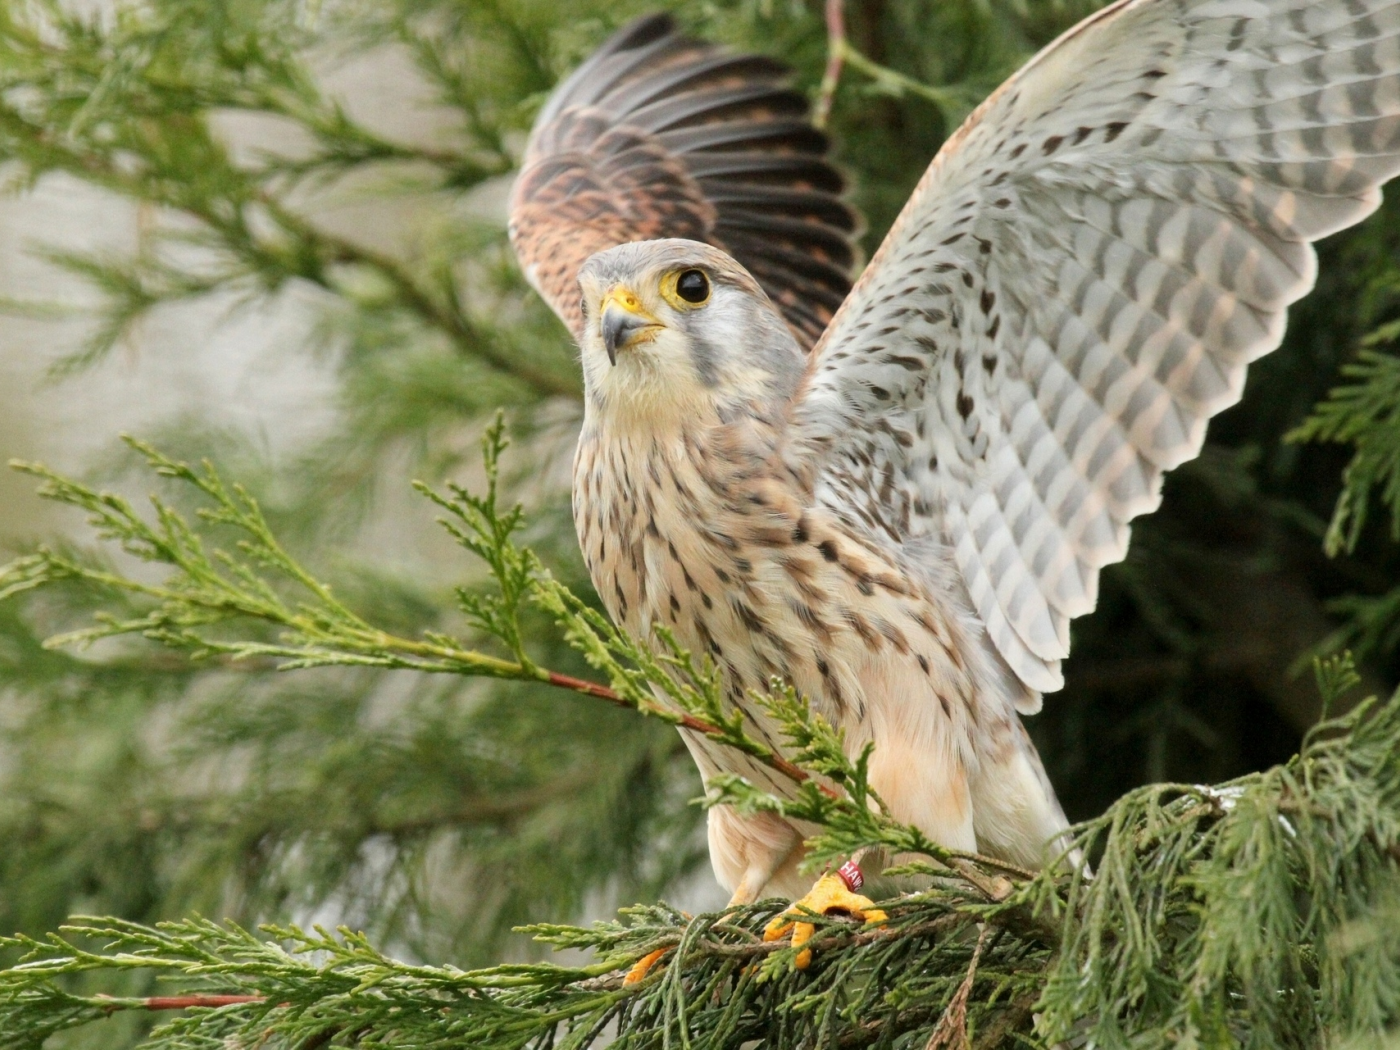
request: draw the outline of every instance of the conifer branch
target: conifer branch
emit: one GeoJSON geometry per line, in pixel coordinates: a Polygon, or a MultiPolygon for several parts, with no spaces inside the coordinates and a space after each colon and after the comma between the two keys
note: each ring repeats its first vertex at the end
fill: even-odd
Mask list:
{"type": "MultiPolygon", "coordinates": [[[[1290,442],[1330,442],[1355,445],[1355,452],[1343,475],[1343,486],[1324,542],[1330,555],[1353,551],[1368,520],[1369,501],[1375,493],[1390,513],[1391,539],[1400,539],[1400,358],[1369,347],[1360,352],[1356,361],[1343,365],[1340,373],[1346,382],[1332,390],[1328,398],[1316,406],[1307,420],[1288,435],[1290,442]]],[[[1384,326],[1367,341],[1371,346],[1400,337],[1400,323],[1384,326]]]]}
{"type": "MultiPolygon", "coordinates": [[[[1355,360],[1341,366],[1342,382],[1317,404],[1308,418],[1286,436],[1288,441],[1333,443],[1353,446],[1354,452],[1342,475],[1342,484],[1324,540],[1324,549],[1329,556],[1353,555],[1368,523],[1373,500],[1387,511],[1390,541],[1400,540],[1400,357],[1376,348],[1400,338],[1400,322],[1390,322],[1369,335],[1355,360]]],[[[1362,657],[1392,651],[1400,644],[1400,588],[1392,587],[1378,594],[1349,594],[1328,603],[1328,611],[1344,618],[1344,624],[1318,647],[1325,652],[1336,652],[1348,647],[1362,657]]]]}
{"type": "MultiPolygon", "coordinates": [[[[1015,883],[1002,901],[989,901],[968,882],[937,881],[927,890],[884,902],[889,924],[871,929],[838,917],[816,917],[815,964],[798,971],[791,946],[760,936],[781,901],[689,917],[663,905],[631,908],[589,928],[541,924],[523,930],[549,946],[592,952],[594,961],[580,965],[522,964],[472,970],[400,963],[354,932],[267,925],[258,933],[197,918],[150,927],[111,919],[79,919],[44,939],[17,937],[0,942],[21,958],[0,974],[0,1041],[32,1040],[94,1024],[123,1011],[184,1010],[153,1031],[143,1045],[162,1050],[192,1050],[216,1038],[227,1045],[304,1046],[351,1032],[363,1044],[406,1047],[470,1046],[484,1050],[543,1046],[722,1047],[759,1039],[772,1045],[1044,1047],[1068,1038],[1103,1046],[1175,1044],[1301,1046],[1378,1034],[1390,1023],[1399,972],[1388,957],[1400,920],[1400,701],[1361,708],[1319,727],[1292,763],[1219,786],[1157,785],[1136,791],[1075,832],[1075,846],[1098,857],[1094,878],[1048,870],[1015,883]],[[159,998],[77,993],[68,982],[79,974],[91,982],[135,971],[151,973],[170,988],[159,998]],[[632,963],[662,948],[668,951],[644,980],[624,982],[632,963]]],[[[1348,687],[1345,660],[1318,670],[1324,690],[1348,687]]]]}

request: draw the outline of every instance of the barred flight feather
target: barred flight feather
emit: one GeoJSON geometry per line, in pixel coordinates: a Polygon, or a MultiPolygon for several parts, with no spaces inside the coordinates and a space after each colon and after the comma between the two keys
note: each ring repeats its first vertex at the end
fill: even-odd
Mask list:
{"type": "Polygon", "coordinates": [[[582,332],[577,273],[591,254],[630,241],[684,236],[723,248],[750,269],[805,347],[814,343],[849,290],[861,219],[840,197],[844,178],[825,158],[827,139],[807,122],[808,100],[786,86],[790,70],[780,62],[763,56],[736,54],[680,34],[671,16],[653,14],[620,30],[557,89],[537,118],[511,202],[510,233],[524,272],[577,338],[582,332]]]}
{"type": "Polygon", "coordinates": [[[1400,171],[1400,3],[1395,0],[1121,0],[1062,36],[1002,87],[945,145],[815,351],[792,417],[794,462],[816,478],[817,496],[837,515],[859,505],[881,515],[878,532],[942,552],[958,568],[967,602],[1006,664],[1034,691],[1060,689],[1070,620],[1094,608],[1099,569],[1125,556],[1131,518],[1157,507],[1163,473],[1200,453],[1208,419],[1241,398],[1248,363],[1279,345],[1287,306],[1311,289],[1317,265],[1311,242],[1366,217],[1380,202],[1380,184],[1400,171]],[[875,498],[894,475],[899,498],[875,498]]]}

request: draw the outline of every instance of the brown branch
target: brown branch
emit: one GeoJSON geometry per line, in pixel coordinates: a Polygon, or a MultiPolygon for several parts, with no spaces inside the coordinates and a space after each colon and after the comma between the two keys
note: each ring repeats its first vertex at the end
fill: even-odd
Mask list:
{"type": "Polygon", "coordinates": [[[632,708],[631,704],[606,685],[554,672],[547,672],[546,682],[551,685],[603,699],[621,707],[632,708]]]}
{"type": "Polygon", "coordinates": [[[968,1043],[967,1020],[967,1007],[987,936],[988,929],[985,925],[979,930],[977,942],[964,979],[959,986],[929,1038],[924,1050],[966,1050],[968,1043]]]}
{"type": "MultiPolygon", "coordinates": [[[[215,994],[192,994],[180,996],[151,997],[135,1001],[134,1008],[156,1011],[196,1008],[214,1008],[232,1005],[266,1002],[267,997],[263,995],[215,994]]],[[[132,1008],[130,1003],[114,1003],[111,1009],[132,1008]]]]}
{"type": "Polygon", "coordinates": [[[824,129],[828,121],[843,68],[846,45],[844,13],[844,0],[825,0],[825,17],[828,39],[828,57],[812,118],[813,125],[819,129],[824,129]]]}
{"type": "MultiPolygon", "coordinates": [[[[636,710],[635,705],[608,687],[601,684],[553,672],[547,672],[544,681],[551,685],[598,698],[628,710],[636,710]]],[[[811,779],[810,774],[793,763],[776,754],[754,755],[767,765],[797,783],[803,783],[811,779]]],[[[687,713],[678,713],[673,717],[676,727],[722,739],[726,734],[718,727],[687,713]]],[[[840,793],[824,784],[818,784],[819,789],[830,798],[841,798],[840,793]]]]}

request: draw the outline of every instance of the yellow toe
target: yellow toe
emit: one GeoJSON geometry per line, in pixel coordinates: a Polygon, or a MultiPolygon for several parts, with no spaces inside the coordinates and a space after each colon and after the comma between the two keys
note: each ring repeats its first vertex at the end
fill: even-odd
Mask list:
{"type": "Polygon", "coordinates": [[[662,948],[653,951],[644,956],[633,965],[624,979],[623,983],[624,987],[634,985],[644,980],[654,965],[666,954],[672,949],[662,948]]]}
{"type": "Polygon", "coordinates": [[[793,924],[792,943],[793,948],[800,949],[795,956],[794,964],[797,969],[804,970],[810,965],[812,957],[812,949],[803,947],[815,933],[815,925],[808,923],[798,922],[793,924]]]}
{"type": "Polygon", "coordinates": [[[801,949],[795,961],[796,968],[805,969],[811,962],[811,949],[802,948],[816,932],[814,924],[800,921],[800,915],[848,915],[869,924],[881,924],[887,922],[887,914],[875,907],[870,899],[850,891],[840,877],[834,874],[826,874],[820,878],[809,893],[767,924],[764,933],[764,941],[779,940],[791,930],[793,947],[801,949]]]}

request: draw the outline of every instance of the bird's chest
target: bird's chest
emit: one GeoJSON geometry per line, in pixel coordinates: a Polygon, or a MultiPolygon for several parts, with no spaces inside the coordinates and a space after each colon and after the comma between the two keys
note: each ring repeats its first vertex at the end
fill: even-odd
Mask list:
{"type": "Polygon", "coordinates": [[[783,480],[760,469],[719,470],[701,442],[683,439],[670,443],[653,438],[604,440],[585,431],[575,463],[574,515],[582,550],[595,586],[614,621],[643,642],[655,639],[655,627],[665,627],[698,658],[709,659],[720,671],[729,699],[743,708],[746,690],[765,689],[773,675],[788,680],[839,725],[863,721],[877,679],[913,675],[925,687],[963,702],[968,690],[948,623],[929,596],[821,512],[805,504],[783,480]]]}
{"type": "Polygon", "coordinates": [[[709,657],[724,671],[731,690],[760,686],[770,675],[787,673],[779,652],[764,643],[761,620],[772,598],[754,588],[755,567],[750,541],[754,525],[732,478],[717,473],[697,442],[683,435],[670,440],[652,436],[605,439],[584,435],[576,458],[573,511],[581,548],[595,587],[613,620],[638,639],[653,640],[657,626],[666,628],[698,658],[709,657]]]}

